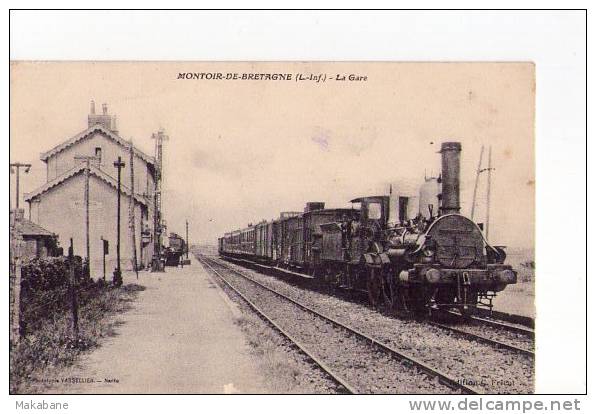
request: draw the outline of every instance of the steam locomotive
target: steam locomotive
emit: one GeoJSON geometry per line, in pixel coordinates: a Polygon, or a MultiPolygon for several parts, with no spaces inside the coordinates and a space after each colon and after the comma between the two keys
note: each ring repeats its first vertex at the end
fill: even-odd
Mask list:
{"type": "Polygon", "coordinates": [[[266,221],[227,233],[217,241],[221,257],[239,258],[282,268],[286,268],[340,287],[365,290],[372,305],[405,311],[430,311],[434,309],[456,309],[465,314],[472,313],[479,305],[491,308],[493,298],[508,285],[517,282],[517,273],[505,263],[506,255],[504,246],[493,246],[488,243],[478,225],[460,213],[460,160],[461,144],[457,142],[443,142],[441,148],[442,174],[421,189],[418,214],[410,220],[407,199],[388,195],[362,197],[352,200],[353,208],[325,209],[324,203],[308,202],[304,212],[283,212],[278,219],[266,221]]]}
{"type": "Polygon", "coordinates": [[[182,256],[186,251],[186,242],[181,236],[173,232],[169,234],[168,241],[168,246],[164,248],[165,264],[167,266],[176,266],[180,265],[180,261],[182,256]]]}

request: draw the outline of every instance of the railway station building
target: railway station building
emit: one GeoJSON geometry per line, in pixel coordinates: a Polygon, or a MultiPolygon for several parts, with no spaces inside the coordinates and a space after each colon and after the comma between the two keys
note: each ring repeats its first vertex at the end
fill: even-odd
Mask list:
{"type": "Polygon", "coordinates": [[[107,104],[103,106],[101,115],[96,112],[92,101],[86,129],[41,154],[40,158],[46,165],[46,183],[24,196],[29,207],[30,220],[58,236],[66,254],[72,237],[75,254],[86,258],[86,214],[85,191],[87,178],[89,183],[89,225],[90,269],[91,277],[97,279],[103,277],[103,239],[108,241],[108,253],[105,258],[106,264],[106,279],[111,280],[116,263],[117,219],[117,198],[118,194],[117,169],[113,164],[120,156],[125,165],[121,172],[120,247],[122,270],[132,269],[133,261],[132,234],[129,217],[130,202],[134,205],[135,231],[137,262],[141,268],[150,266],[153,250],[151,239],[153,232],[153,199],[155,187],[155,159],[134,147],[134,195],[131,190],[130,143],[119,136],[115,116],[108,114],[107,104]],[[85,156],[94,157],[87,162],[85,156]]]}

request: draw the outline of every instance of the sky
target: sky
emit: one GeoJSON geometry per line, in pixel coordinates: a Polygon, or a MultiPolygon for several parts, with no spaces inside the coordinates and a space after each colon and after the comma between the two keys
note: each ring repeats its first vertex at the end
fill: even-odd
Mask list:
{"type": "MultiPolygon", "coordinates": [[[[355,197],[387,193],[391,182],[395,188],[417,186],[426,174],[440,172],[440,142],[459,140],[462,144],[461,199],[462,213],[469,216],[476,170],[481,148],[491,146],[493,167],[490,211],[491,243],[524,248],[534,247],[535,187],[534,144],[535,72],[533,63],[259,62],[11,62],[10,161],[31,162],[32,170],[21,178],[21,193],[31,191],[45,182],[45,166],[38,155],[86,129],[90,100],[95,100],[98,110],[105,101],[111,114],[117,114],[120,135],[153,156],[152,133],[163,127],[170,139],[164,144],[164,212],[169,231],[184,232],[184,220],[188,219],[191,242],[214,242],[221,234],[266,219],[278,218],[280,211],[302,211],[307,201],[325,201],[328,207],[342,207],[355,197]],[[292,81],[178,79],[178,73],[218,73],[292,73],[292,81]],[[296,75],[327,74],[326,82],[295,81],[296,75]],[[330,78],[352,74],[366,77],[366,81],[335,81],[330,78]]],[[[477,211],[481,222],[486,212],[486,172],[479,184],[477,211]]],[[[11,180],[11,203],[14,203],[14,174],[11,180]]]]}

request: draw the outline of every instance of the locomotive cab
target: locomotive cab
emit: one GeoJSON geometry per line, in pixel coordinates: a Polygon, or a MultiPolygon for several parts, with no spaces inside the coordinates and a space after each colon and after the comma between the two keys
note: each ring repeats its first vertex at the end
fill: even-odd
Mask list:
{"type": "Polygon", "coordinates": [[[363,197],[351,200],[351,203],[360,203],[359,235],[364,238],[378,239],[386,228],[389,216],[389,196],[371,196],[367,197],[363,197]]]}
{"type": "MultiPolygon", "coordinates": [[[[344,246],[347,251],[347,256],[346,258],[350,266],[359,266],[364,265],[367,259],[365,255],[370,252],[382,252],[384,248],[385,233],[389,216],[389,196],[369,196],[351,200],[351,203],[359,203],[359,212],[357,220],[351,220],[350,223],[342,223],[343,230],[344,246]]],[[[348,286],[355,287],[353,281],[349,281],[348,286]]],[[[364,269],[356,269],[358,273],[364,269]]]]}

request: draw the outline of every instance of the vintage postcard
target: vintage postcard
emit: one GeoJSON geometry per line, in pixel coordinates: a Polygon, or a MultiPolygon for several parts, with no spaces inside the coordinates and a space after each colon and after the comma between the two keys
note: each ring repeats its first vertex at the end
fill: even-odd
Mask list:
{"type": "Polygon", "coordinates": [[[11,203],[10,210],[10,392],[16,394],[347,394],[527,394],[535,392],[534,295],[535,271],[535,65],[530,61],[437,63],[411,62],[51,62],[11,61],[10,132],[11,203]]]}

